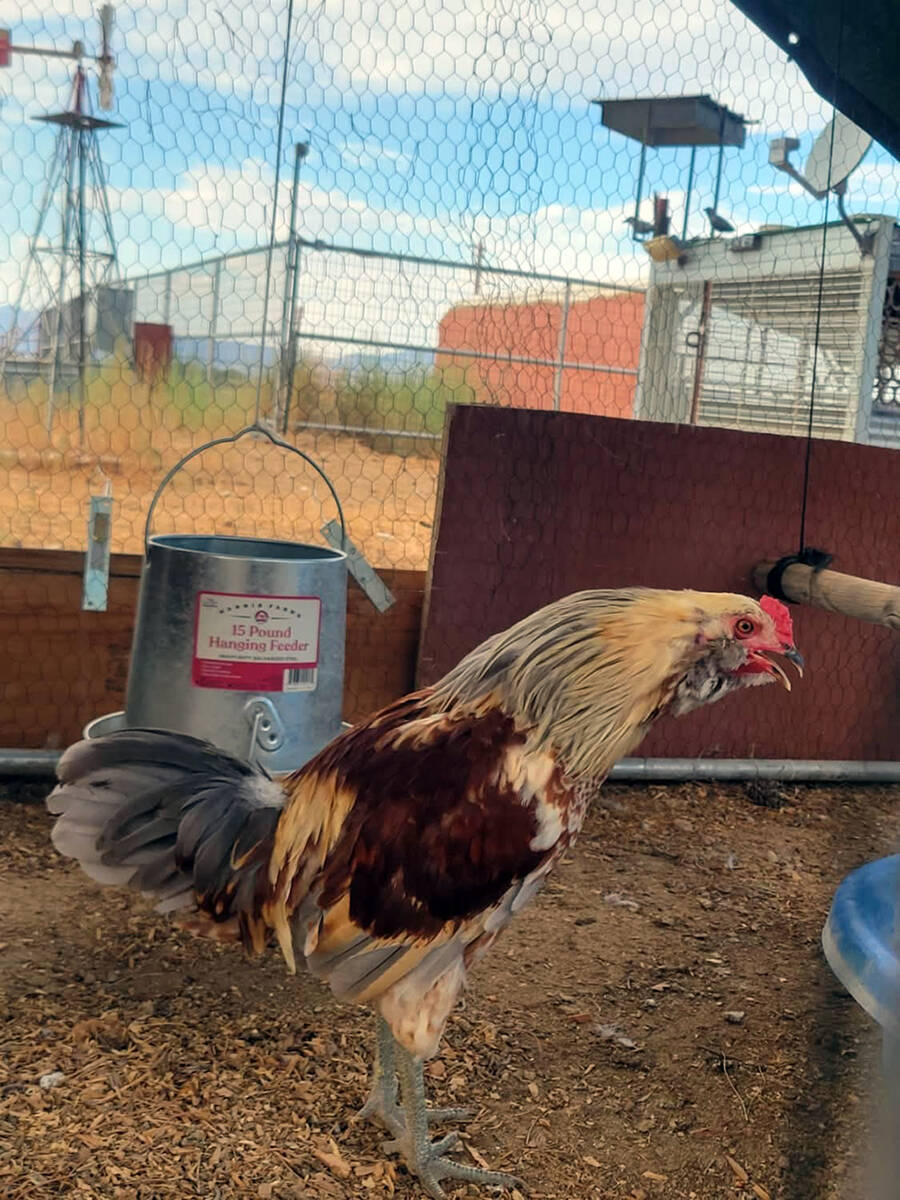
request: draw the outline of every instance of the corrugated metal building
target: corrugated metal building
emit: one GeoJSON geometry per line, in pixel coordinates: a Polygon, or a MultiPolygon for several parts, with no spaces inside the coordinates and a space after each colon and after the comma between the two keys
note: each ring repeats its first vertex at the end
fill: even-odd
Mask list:
{"type": "Polygon", "coordinates": [[[811,427],[816,436],[900,446],[900,295],[900,238],[891,218],[877,216],[866,222],[874,236],[871,254],[863,255],[844,224],[815,227],[762,231],[748,239],[717,239],[689,244],[682,261],[654,263],[647,295],[635,413],[636,417],[800,435],[810,428],[810,396],[815,382],[811,427]]]}
{"type": "Polygon", "coordinates": [[[463,367],[479,401],[507,406],[550,409],[804,435],[810,425],[810,395],[815,378],[812,430],[816,436],[900,446],[900,234],[889,217],[874,217],[867,221],[874,236],[872,254],[862,255],[849,230],[839,222],[827,228],[822,272],[823,226],[760,231],[748,239],[718,238],[689,243],[681,259],[653,264],[647,294],[607,287],[568,289],[568,293],[533,293],[452,308],[441,321],[437,365],[463,367]],[[822,311],[817,300],[822,273],[822,311]]]}

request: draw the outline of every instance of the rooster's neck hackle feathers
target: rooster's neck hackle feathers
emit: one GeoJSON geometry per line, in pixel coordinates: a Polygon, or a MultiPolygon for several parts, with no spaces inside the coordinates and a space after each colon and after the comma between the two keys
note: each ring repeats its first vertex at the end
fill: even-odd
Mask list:
{"type": "Polygon", "coordinates": [[[747,607],[747,596],[636,589],[612,591],[596,590],[573,594],[538,611],[481,644],[434,686],[432,702],[437,708],[476,708],[495,702],[534,731],[539,745],[553,747],[570,779],[600,778],[641,739],[648,723],[670,700],[678,681],[699,654],[697,635],[704,622],[747,607]]]}

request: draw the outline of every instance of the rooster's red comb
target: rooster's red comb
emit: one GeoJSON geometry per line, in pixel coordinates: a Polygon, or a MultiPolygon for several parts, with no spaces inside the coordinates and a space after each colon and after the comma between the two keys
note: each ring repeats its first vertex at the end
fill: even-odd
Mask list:
{"type": "Polygon", "coordinates": [[[776,632],[783,644],[793,646],[794,640],[792,621],[788,607],[784,603],[773,597],[764,594],[760,601],[760,606],[773,620],[776,632]]]}

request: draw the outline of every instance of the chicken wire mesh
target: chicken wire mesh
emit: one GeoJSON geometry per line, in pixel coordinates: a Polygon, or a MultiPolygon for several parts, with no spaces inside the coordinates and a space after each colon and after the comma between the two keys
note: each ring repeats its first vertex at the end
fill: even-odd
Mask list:
{"type": "MultiPolygon", "coordinates": [[[[379,5],[337,0],[301,7],[195,3],[117,5],[112,22],[83,0],[48,7],[24,1],[8,10],[12,50],[0,74],[5,143],[0,197],[0,615],[0,747],[59,747],[124,700],[140,559],[114,557],[104,613],[82,611],[90,499],[112,498],[109,546],[115,555],[140,555],[149,500],[168,469],[193,450],[258,420],[320,463],[341,496],[350,536],[389,585],[396,603],[381,615],[357,588],[349,592],[345,716],[352,721],[412,686],[418,662],[426,568],[433,553],[446,415],[452,404],[579,414],[575,426],[533,413],[471,441],[452,480],[454,561],[437,560],[431,646],[453,657],[522,605],[591,583],[746,587],[751,560],[795,549],[804,524],[851,571],[879,579],[895,571],[898,517],[885,460],[812,456],[785,436],[754,473],[740,443],[707,429],[688,455],[657,428],[643,446],[621,433],[629,419],[868,443],[889,455],[900,442],[900,249],[895,236],[899,167],[883,148],[865,144],[810,87],[793,63],[732,6],[718,0],[564,0],[548,8],[526,0],[393,0],[379,5]],[[777,163],[823,181],[849,170],[845,196],[812,194],[777,163]],[[579,423],[592,416],[622,418],[610,437],[579,423]]],[[[708,1200],[746,1182],[739,1163],[715,1175],[705,1139],[714,1126],[754,1157],[754,1195],[794,1173],[797,1197],[830,1194],[817,1105],[837,1072],[827,1056],[818,1082],[802,1075],[803,1047],[785,1051],[779,1024],[768,1064],[713,1051],[721,1076],[683,1070],[672,1053],[671,1078],[696,1075],[694,1128],[665,1112],[597,1149],[558,1092],[547,1110],[576,1132],[581,1163],[547,1166],[545,1196],[641,1196],[667,1181],[708,1200]],[[811,1113],[802,1153],[788,1143],[784,1111],[805,1088],[811,1113]],[[709,1079],[746,1104],[754,1122],[737,1123],[709,1079]],[[600,1184],[596,1155],[630,1160],[600,1184]]],[[[896,659],[883,630],[804,610],[797,623],[813,666],[827,662],[813,693],[759,697],[657,734],[652,753],[818,753],[839,744],[858,757],[891,755],[896,724],[896,659]]],[[[334,507],[319,477],[269,441],[251,437],[198,455],[161,495],[154,531],[246,534],[318,541],[334,507]]],[[[690,866],[686,906],[702,873],[705,914],[734,879],[752,878],[728,938],[778,942],[786,974],[785,912],[805,910],[796,946],[818,937],[799,856],[790,859],[781,841],[807,831],[807,853],[827,826],[830,797],[771,819],[777,882],[752,830],[745,850],[756,871],[720,870],[745,813],[736,800],[697,860],[710,792],[696,792],[679,853],[690,866]]],[[[696,1022],[695,978],[715,1021],[729,967],[679,915],[702,954],[645,983],[653,1006],[683,994],[685,1027],[696,1022]]],[[[260,1162],[248,1175],[260,1195],[367,1195],[371,1177],[317,1175],[308,1193],[271,1177],[271,1152],[258,1130],[260,1162]]],[[[652,1081],[616,1033],[614,1071],[640,1081],[626,1107],[618,1077],[603,1098],[603,1128],[644,1110],[652,1081]]],[[[107,1155],[91,1108],[83,1138],[97,1195],[131,1194],[130,1183],[107,1155]]],[[[52,1172],[71,1187],[69,1158],[41,1127],[34,1144],[46,1179],[14,1183],[37,1196],[52,1172]]],[[[213,1157],[202,1166],[224,1195],[250,1193],[213,1157]]],[[[852,818],[825,843],[846,864],[858,838],[852,818]]],[[[641,863],[666,858],[646,821],[635,836],[641,863]]],[[[757,993],[772,963],[766,946],[741,984],[757,993]]],[[[622,963],[622,1012],[633,1021],[633,960],[622,963]]],[[[185,1194],[177,1171],[148,1184],[155,1194],[185,1194]]],[[[873,847],[893,837],[890,818],[878,816],[866,835],[873,847]]],[[[642,926],[629,955],[652,962],[642,926]]],[[[606,962],[594,962],[597,994],[609,988],[606,962]]],[[[337,1106],[327,1094],[320,1120],[330,1131],[337,1106]]],[[[683,794],[659,802],[682,814],[683,794]]],[[[817,903],[828,891],[823,855],[817,903]]]]}
{"type": "MultiPolygon", "coordinates": [[[[402,641],[386,652],[373,625],[360,634],[381,683],[358,693],[382,701],[413,677],[413,619],[432,547],[445,416],[452,403],[531,408],[898,445],[896,163],[813,91],[794,64],[733,6],[706,0],[586,4],[567,0],[550,10],[525,1],[460,5],[421,0],[374,6],[336,0],[311,8],[150,4],[102,9],[74,0],[52,11],[23,3],[10,19],[11,54],[0,75],[7,140],[0,204],[15,217],[0,229],[0,550],[85,551],[91,497],[111,496],[111,552],[139,554],[149,500],[164,473],[193,449],[258,421],[320,462],[342,498],[350,539],[409,603],[402,641]]],[[[320,542],[332,503],[318,476],[267,440],[251,437],[197,456],[166,489],[153,522],[156,532],[254,534],[320,542]]],[[[100,625],[53,608],[62,592],[34,578],[5,619],[22,656],[9,666],[11,706],[36,692],[27,613],[43,610],[60,648],[76,629],[86,665],[110,643],[100,625]]],[[[54,738],[70,736],[77,716],[68,701],[86,686],[49,669],[39,691],[56,710],[54,738]]],[[[114,560],[113,571],[135,573],[137,564],[114,560]]],[[[79,561],[58,559],[57,567],[79,574],[79,561]]],[[[8,736],[25,737],[19,715],[8,736]]],[[[121,667],[106,674],[120,689],[121,667]]]]}

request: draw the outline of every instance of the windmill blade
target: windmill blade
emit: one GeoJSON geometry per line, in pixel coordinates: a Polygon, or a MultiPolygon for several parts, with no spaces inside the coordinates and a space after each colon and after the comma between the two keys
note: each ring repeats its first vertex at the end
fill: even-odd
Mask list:
{"type": "Polygon", "coordinates": [[[101,43],[99,89],[99,100],[101,108],[108,111],[113,107],[113,90],[112,77],[114,62],[110,49],[114,20],[114,7],[110,4],[105,4],[100,7],[101,43]]]}
{"type": "Polygon", "coordinates": [[[101,57],[106,58],[110,56],[110,45],[114,20],[114,7],[110,4],[104,4],[100,10],[101,34],[102,40],[101,57]]]}

